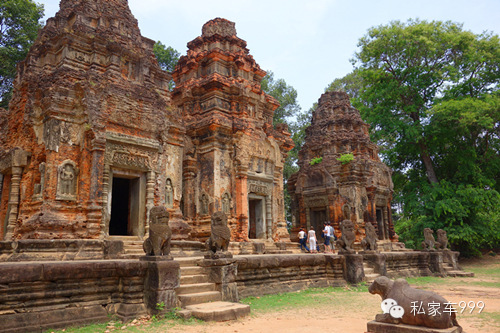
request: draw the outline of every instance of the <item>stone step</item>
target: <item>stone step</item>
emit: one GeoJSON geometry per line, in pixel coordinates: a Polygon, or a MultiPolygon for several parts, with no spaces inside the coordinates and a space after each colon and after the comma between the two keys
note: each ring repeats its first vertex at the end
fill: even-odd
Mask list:
{"type": "Polygon", "coordinates": [[[368,267],[364,267],[364,271],[365,275],[369,274],[373,274],[375,272],[374,268],[368,267]]]}
{"type": "Polygon", "coordinates": [[[198,304],[187,306],[186,309],[191,312],[192,316],[202,320],[209,321],[222,321],[235,320],[244,317],[250,313],[250,306],[244,304],[225,302],[219,301],[217,302],[208,303],[202,304],[198,304]]]}
{"type": "Polygon", "coordinates": [[[190,275],[202,275],[206,273],[202,267],[194,266],[183,266],[185,267],[180,266],[181,276],[190,275]]]}
{"type": "Polygon", "coordinates": [[[365,273],[364,281],[368,283],[370,283],[374,281],[377,277],[382,276],[379,274],[375,273],[367,274],[365,273]]]}
{"type": "Polygon", "coordinates": [[[207,275],[186,275],[182,276],[181,274],[180,283],[182,285],[186,284],[205,283],[209,281],[209,280],[207,275]]]}
{"type": "Polygon", "coordinates": [[[191,294],[198,293],[202,292],[215,291],[215,284],[206,282],[205,283],[183,284],[181,283],[180,287],[176,288],[176,291],[177,295],[191,294]]]}
{"type": "Polygon", "coordinates": [[[181,304],[181,308],[185,308],[190,305],[200,304],[210,302],[221,301],[222,297],[221,298],[221,293],[217,291],[209,291],[205,292],[195,293],[190,294],[178,295],[178,298],[181,304]]]}
{"type": "Polygon", "coordinates": [[[473,272],[469,272],[453,270],[448,271],[447,269],[446,273],[448,276],[455,277],[474,277],[474,273],[473,272]]]}
{"type": "Polygon", "coordinates": [[[202,257],[179,257],[174,260],[180,264],[180,267],[197,267],[198,262],[204,258],[202,257]]]}

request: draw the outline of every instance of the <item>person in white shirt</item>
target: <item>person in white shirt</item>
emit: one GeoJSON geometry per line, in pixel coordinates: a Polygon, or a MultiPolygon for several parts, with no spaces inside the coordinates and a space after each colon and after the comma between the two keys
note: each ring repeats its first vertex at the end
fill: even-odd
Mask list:
{"type": "Polygon", "coordinates": [[[335,249],[335,230],[333,226],[332,226],[330,222],[329,221],[327,225],[330,230],[330,249],[332,250],[332,254],[335,249]]]}
{"type": "Polygon", "coordinates": [[[330,244],[331,232],[327,222],[325,222],[324,225],[323,235],[324,239],[324,253],[331,253],[330,244]]]}
{"type": "Polygon", "coordinates": [[[309,252],[309,248],[307,246],[307,235],[303,228],[300,228],[300,230],[298,234],[299,242],[301,251],[302,250],[304,246],[305,250],[309,252]]]}

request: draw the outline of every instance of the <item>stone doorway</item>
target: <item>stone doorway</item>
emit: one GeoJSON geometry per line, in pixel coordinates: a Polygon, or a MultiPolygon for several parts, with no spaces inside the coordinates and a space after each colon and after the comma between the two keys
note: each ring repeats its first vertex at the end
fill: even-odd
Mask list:
{"type": "Polygon", "coordinates": [[[141,177],[128,176],[122,175],[115,175],[112,182],[109,233],[110,236],[142,236],[144,232],[143,224],[144,206],[144,200],[141,194],[143,191],[141,190],[142,184],[141,177]]]}
{"type": "Polygon", "coordinates": [[[327,221],[327,213],[326,209],[311,209],[310,212],[310,224],[309,229],[311,225],[314,228],[318,242],[321,242],[321,233],[323,229],[324,225],[324,222],[327,221]]]}
{"type": "Polygon", "coordinates": [[[385,230],[384,226],[383,213],[382,209],[378,208],[376,210],[376,216],[378,231],[379,240],[381,240],[385,239],[384,230],[385,230]]]}
{"type": "Polygon", "coordinates": [[[265,201],[263,197],[255,196],[251,195],[249,198],[249,227],[248,225],[249,234],[248,235],[249,239],[266,239],[265,211],[265,201]]]}

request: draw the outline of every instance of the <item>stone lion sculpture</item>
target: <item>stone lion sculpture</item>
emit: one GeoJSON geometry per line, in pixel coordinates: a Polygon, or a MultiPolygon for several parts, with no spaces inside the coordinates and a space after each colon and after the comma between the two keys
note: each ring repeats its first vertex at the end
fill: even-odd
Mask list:
{"type": "Polygon", "coordinates": [[[213,214],[211,222],[211,233],[210,238],[206,241],[206,245],[207,249],[213,252],[214,254],[218,252],[227,252],[231,236],[230,230],[227,224],[227,217],[223,212],[219,211],[213,214]]]}
{"type": "Polygon", "coordinates": [[[343,220],[340,224],[341,233],[341,237],[337,241],[337,245],[339,249],[340,252],[344,252],[353,253],[356,251],[352,248],[352,246],[355,240],[355,236],[354,225],[352,221],[348,220],[343,220]]]}
{"type": "Polygon", "coordinates": [[[169,255],[170,251],[172,233],[168,224],[169,220],[169,213],[166,207],[162,206],[155,206],[150,210],[149,227],[149,237],[143,242],[143,248],[147,256],[158,256],[169,255]]]}
{"type": "Polygon", "coordinates": [[[431,328],[442,329],[449,328],[456,326],[460,328],[460,332],[462,331],[457,321],[455,312],[451,311],[447,311],[444,309],[450,309],[451,303],[441,296],[431,291],[422,290],[411,288],[405,279],[398,279],[394,281],[384,276],[381,276],[376,278],[369,288],[370,294],[377,294],[381,296],[382,300],[391,299],[396,301],[397,305],[404,309],[404,315],[400,318],[393,318],[390,313],[378,314],[375,320],[379,322],[398,324],[416,325],[431,328]],[[438,309],[438,312],[432,312],[432,309],[438,309]]]}
{"type": "Polygon", "coordinates": [[[377,249],[377,234],[374,227],[373,226],[370,222],[366,222],[365,225],[365,231],[366,235],[364,239],[360,242],[362,246],[365,251],[371,250],[372,251],[376,251],[377,249]]]}
{"type": "Polygon", "coordinates": [[[438,229],[437,232],[437,237],[436,248],[439,249],[446,250],[448,245],[448,240],[446,231],[442,229],[438,229]]]}
{"type": "Polygon", "coordinates": [[[433,230],[429,228],[424,228],[424,241],[421,243],[423,250],[434,250],[435,243],[435,239],[433,235],[433,230]]]}

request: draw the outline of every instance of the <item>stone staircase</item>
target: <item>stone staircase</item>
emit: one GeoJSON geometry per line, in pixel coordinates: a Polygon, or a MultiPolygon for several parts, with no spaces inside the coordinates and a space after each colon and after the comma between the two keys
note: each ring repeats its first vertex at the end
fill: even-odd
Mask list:
{"type": "Polygon", "coordinates": [[[470,272],[466,272],[462,270],[454,268],[452,264],[444,262],[443,265],[444,270],[445,268],[446,274],[447,276],[454,277],[473,277],[474,275],[474,273],[470,272]]]}
{"type": "Polygon", "coordinates": [[[363,265],[364,273],[365,275],[364,280],[367,284],[371,284],[377,277],[381,276],[380,274],[376,273],[375,274],[374,268],[370,267],[369,266],[367,262],[363,261],[363,265]]]}
{"type": "Polygon", "coordinates": [[[204,258],[198,257],[190,258],[178,258],[174,259],[180,264],[180,285],[176,290],[179,304],[182,309],[179,314],[184,317],[188,317],[192,316],[207,321],[224,321],[238,319],[250,313],[250,307],[247,305],[222,301],[222,296],[220,292],[216,290],[216,283],[210,283],[208,277],[203,268],[198,266],[196,263],[204,258]]]}
{"type": "Polygon", "coordinates": [[[137,259],[140,257],[145,255],[143,248],[143,241],[137,236],[109,236],[109,240],[120,240],[123,242],[124,250],[124,254],[119,257],[125,259],[137,259]]]}

